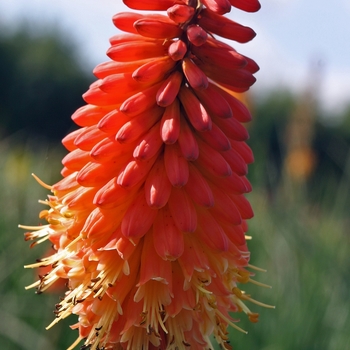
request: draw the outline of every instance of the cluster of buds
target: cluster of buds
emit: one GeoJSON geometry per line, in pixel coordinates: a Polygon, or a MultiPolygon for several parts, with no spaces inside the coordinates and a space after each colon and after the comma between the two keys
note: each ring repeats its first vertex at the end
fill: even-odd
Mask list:
{"type": "Polygon", "coordinates": [[[84,339],[83,349],[169,349],[212,349],[210,337],[213,333],[216,340],[224,349],[229,349],[227,326],[241,330],[232,315],[244,311],[252,322],[257,322],[258,314],[250,311],[244,301],[257,302],[238,287],[248,282],[263,285],[252,279],[252,269],[259,269],[249,264],[250,255],[246,242],[247,220],[253,216],[252,208],[244,195],[252,189],[246,177],[248,164],[253,161],[252,152],[245,142],[249,135],[242,124],[251,120],[251,114],[234,94],[247,91],[255,81],[253,74],[258,70],[257,64],[215,37],[217,36],[243,43],[250,41],[255,35],[254,31],[223,16],[234,7],[251,13],[260,8],[258,0],[123,0],[131,9],[161,11],[167,14],[143,14],[124,12],[113,16],[113,24],[124,33],[110,38],[111,46],[107,53],[111,61],[96,66],[94,73],[98,79],[83,96],[87,104],[73,114],[72,119],[80,128],[64,138],[63,143],[70,153],[63,159],[62,180],[52,186],[42,184],[54,193],[41,203],[49,207],[40,214],[49,224],[30,228],[25,239],[40,242],[49,239],[57,252],[27,267],[50,267],[50,271],[31,286],[42,293],[59,279],[66,279],[68,289],[63,299],[56,307],[54,324],[72,314],[77,315],[79,336],[71,349],[84,339]]]}

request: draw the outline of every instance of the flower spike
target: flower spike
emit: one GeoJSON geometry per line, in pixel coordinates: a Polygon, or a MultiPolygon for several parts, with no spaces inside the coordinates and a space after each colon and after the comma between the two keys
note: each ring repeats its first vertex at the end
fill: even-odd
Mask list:
{"type": "Polygon", "coordinates": [[[222,348],[229,349],[227,327],[247,333],[236,325],[235,315],[242,311],[253,324],[258,321],[258,314],[249,310],[248,303],[271,308],[241,291],[242,284],[250,283],[264,287],[270,287],[253,279],[253,270],[264,271],[250,264],[250,253],[247,246],[247,220],[253,217],[253,210],[244,195],[252,189],[246,177],[253,155],[247,144],[248,132],[242,124],[251,120],[250,112],[237,97],[237,92],[247,91],[255,81],[254,74],[259,68],[253,60],[239,53],[229,45],[219,40],[217,36],[243,43],[255,38],[255,31],[224,17],[233,7],[249,12],[255,12],[261,7],[257,0],[123,0],[124,4],[135,11],[163,11],[159,13],[122,12],[113,17],[113,24],[121,31],[110,39],[111,46],[106,53],[111,60],[99,65],[93,70],[97,79],[83,96],[86,104],[73,114],[72,119],[81,128],[66,136],[62,141],[69,153],[63,158],[62,180],[50,187],[34,175],[41,185],[52,192],[46,201],[41,201],[46,207],[39,216],[47,225],[19,226],[27,231],[24,239],[33,241],[31,246],[49,240],[55,250],[54,254],[25,267],[45,267],[50,271],[27,288],[35,287],[38,293],[45,291],[58,279],[66,280],[67,291],[55,310],[56,318],[49,327],[72,314],[78,317],[77,323],[70,327],[80,332],[71,349],[83,342],[81,349],[148,350],[212,349],[211,334],[222,348]]]}

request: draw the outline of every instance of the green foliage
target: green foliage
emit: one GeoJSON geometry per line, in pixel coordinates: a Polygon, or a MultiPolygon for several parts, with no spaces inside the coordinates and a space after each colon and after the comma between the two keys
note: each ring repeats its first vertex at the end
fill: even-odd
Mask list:
{"type": "MultiPolygon", "coordinates": [[[[247,285],[246,290],[254,299],[277,306],[275,310],[266,309],[252,304],[248,305],[254,311],[260,313],[260,322],[252,325],[242,314],[243,328],[249,332],[247,336],[236,332],[229,332],[235,349],[268,350],[292,350],[345,349],[349,348],[348,327],[350,320],[350,298],[348,292],[350,286],[347,276],[350,266],[347,209],[338,207],[337,198],[333,198],[336,210],[328,211],[322,202],[317,207],[311,206],[300,187],[295,193],[277,193],[273,203],[264,190],[257,189],[250,197],[256,216],[251,220],[249,233],[254,237],[250,244],[252,264],[267,269],[266,273],[257,272],[255,279],[271,285],[273,289],[265,289],[247,285]],[[286,200],[285,195],[295,197],[292,202],[286,200]]],[[[323,199],[327,202],[333,193],[329,191],[323,199]]]]}
{"type": "Polygon", "coordinates": [[[296,98],[287,90],[274,91],[263,98],[260,98],[259,102],[254,105],[253,110],[254,119],[248,126],[250,137],[248,142],[254,153],[255,160],[249,169],[249,178],[253,185],[262,186],[271,189],[279,182],[281,173],[282,162],[284,151],[283,139],[288,119],[294,108],[296,103],[296,98]]]}
{"type": "MultiPolygon", "coordinates": [[[[252,149],[256,160],[249,168],[249,178],[253,185],[266,189],[269,196],[273,196],[277,188],[284,186],[283,171],[283,164],[285,160],[288,144],[287,129],[291,120],[300,107],[303,96],[294,95],[287,90],[271,91],[263,97],[257,98],[257,103],[252,106],[254,119],[248,126],[250,137],[248,143],[252,149]]],[[[339,114],[329,114],[319,109],[317,104],[306,107],[312,108],[314,114],[313,139],[309,140],[310,147],[315,154],[315,163],[310,177],[306,179],[305,191],[309,194],[308,200],[315,204],[323,200],[323,205],[333,206],[333,199],[326,195],[335,188],[341,182],[350,181],[350,106],[339,114]]],[[[350,199],[348,195],[343,204],[350,205],[350,199]]]]}
{"type": "Polygon", "coordinates": [[[9,350],[56,349],[66,349],[68,342],[73,342],[76,332],[67,332],[69,322],[65,322],[57,327],[49,331],[45,331],[45,327],[52,321],[54,306],[59,300],[59,294],[37,295],[33,289],[26,291],[24,287],[33,283],[37,278],[38,271],[24,270],[23,266],[35,262],[50,246],[44,244],[29,250],[29,244],[23,241],[23,231],[17,228],[18,223],[33,225],[41,224],[37,214],[44,208],[38,203],[38,199],[45,199],[48,193],[29,174],[34,173],[50,184],[59,179],[60,162],[63,152],[48,145],[31,140],[24,143],[23,138],[18,135],[0,143],[0,190],[1,195],[0,238],[0,296],[1,300],[0,311],[0,340],[1,348],[9,350]]]}
{"type": "Polygon", "coordinates": [[[0,91],[0,135],[8,135],[23,129],[28,134],[44,135],[49,139],[60,140],[72,126],[69,116],[83,103],[81,96],[87,89],[90,80],[80,66],[75,56],[75,48],[65,39],[52,32],[43,29],[43,33],[32,33],[27,27],[10,34],[0,34],[0,80],[3,87],[0,91]]]}

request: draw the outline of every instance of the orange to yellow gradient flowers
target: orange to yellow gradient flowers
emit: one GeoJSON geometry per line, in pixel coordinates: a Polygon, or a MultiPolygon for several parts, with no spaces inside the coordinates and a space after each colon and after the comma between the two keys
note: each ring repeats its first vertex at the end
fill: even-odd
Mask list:
{"type": "Polygon", "coordinates": [[[52,186],[44,185],[54,193],[41,203],[48,207],[39,214],[48,224],[35,227],[20,226],[31,231],[25,234],[26,240],[36,240],[32,245],[49,239],[56,253],[27,267],[50,267],[49,271],[30,287],[36,287],[38,293],[43,292],[59,279],[67,280],[67,290],[63,299],[56,307],[56,318],[49,327],[72,314],[78,315],[78,322],[71,327],[79,330],[79,337],[70,350],[83,340],[82,349],[170,349],[212,349],[210,335],[225,349],[229,349],[227,327],[231,326],[240,330],[234,316],[244,311],[252,322],[258,321],[258,314],[251,311],[244,301],[260,304],[240,289],[240,285],[249,282],[260,284],[252,279],[253,273],[246,268],[258,269],[248,263],[250,255],[246,242],[247,220],[254,216],[251,207],[244,195],[252,189],[246,177],[248,164],[253,161],[252,152],[245,142],[249,135],[241,123],[250,121],[251,116],[246,107],[234,97],[234,92],[244,92],[256,81],[253,75],[258,69],[257,63],[216,38],[221,37],[243,43],[255,38],[254,31],[225,17],[232,7],[253,13],[261,7],[257,0],[123,0],[130,9],[163,11],[156,14],[125,12],[113,16],[113,24],[124,33],[113,36],[107,54],[111,60],[96,67],[94,73],[98,79],[83,96],[87,104],[73,114],[72,119],[81,128],[64,138],[63,143],[69,152],[63,160],[62,180],[52,186]]]}

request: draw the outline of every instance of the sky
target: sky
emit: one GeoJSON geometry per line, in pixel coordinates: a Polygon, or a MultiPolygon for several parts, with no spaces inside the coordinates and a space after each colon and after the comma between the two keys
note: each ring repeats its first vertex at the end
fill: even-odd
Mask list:
{"type": "MultiPolygon", "coordinates": [[[[252,58],[260,65],[260,71],[256,74],[257,80],[252,92],[261,92],[287,87],[300,94],[308,88],[312,88],[324,109],[338,112],[350,102],[350,0],[325,1],[321,0],[261,0],[261,11],[251,14],[233,8],[228,16],[239,23],[252,27],[258,35],[252,41],[244,45],[231,42],[232,46],[239,52],[252,58]]],[[[41,26],[53,25],[61,29],[66,37],[76,43],[80,57],[90,71],[96,64],[109,60],[105,53],[109,46],[108,39],[119,31],[112,24],[111,18],[116,12],[129,11],[120,0],[1,0],[0,5],[0,23],[12,28],[24,21],[41,26]]]]}

